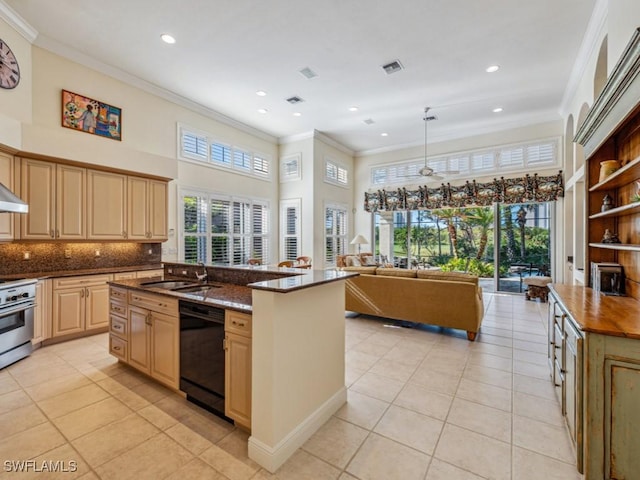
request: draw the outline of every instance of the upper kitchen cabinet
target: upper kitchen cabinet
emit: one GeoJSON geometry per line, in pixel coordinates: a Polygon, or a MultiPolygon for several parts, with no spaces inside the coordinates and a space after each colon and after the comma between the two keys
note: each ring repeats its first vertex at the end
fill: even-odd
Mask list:
{"type": "Polygon", "coordinates": [[[88,193],[87,197],[88,211],[88,239],[97,240],[125,240],[129,238],[127,228],[127,175],[95,170],[88,170],[88,193]]]}
{"type": "Polygon", "coordinates": [[[128,239],[133,240],[150,240],[163,241],[167,239],[167,182],[128,176],[128,239]]]}
{"type": "MultiPolygon", "coordinates": [[[[1,183],[14,192],[14,160],[13,156],[0,151],[0,183],[1,183]]],[[[13,220],[14,214],[4,212],[6,213],[0,213],[0,241],[7,240],[13,240],[14,236],[14,227],[13,220]]]]}
{"type": "Polygon", "coordinates": [[[86,238],[86,210],[85,205],[86,169],[81,167],[59,164],[27,158],[21,158],[21,197],[29,204],[29,212],[20,218],[20,234],[22,239],[30,240],[34,239],[43,240],[59,239],[76,240],[86,238]]]}

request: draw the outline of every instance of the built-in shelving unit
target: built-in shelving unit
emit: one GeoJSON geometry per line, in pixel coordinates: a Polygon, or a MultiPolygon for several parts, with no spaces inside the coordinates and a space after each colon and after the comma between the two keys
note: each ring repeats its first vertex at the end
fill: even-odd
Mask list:
{"type": "Polygon", "coordinates": [[[636,202],[629,204],[618,207],[602,212],[597,213],[589,216],[589,219],[594,219],[606,217],[615,217],[619,216],[630,215],[640,213],[640,202],[636,202]]]}
{"type": "Polygon", "coordinates": [[[629,251],[640,252],[640,245],[635,244],[609,243],[589,243],[589,247],[601,249],[617,250],[622,251],[629,251]]]}
{"type": "Polygon", "coordinates": [[[640,164],[640,155],[637,158],[627,163],[618,170],[602,181],[597,183],[589,188],[589,192],[593,192],[614,189],[628,184],[638,178],[638,167],[640,164]]]}

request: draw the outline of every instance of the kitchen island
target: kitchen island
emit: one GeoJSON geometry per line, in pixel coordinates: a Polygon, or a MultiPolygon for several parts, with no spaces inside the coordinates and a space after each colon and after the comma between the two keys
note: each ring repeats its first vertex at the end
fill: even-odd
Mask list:
{"type": "MultiPolygon", "coordinates": [[[[159,295],[174,303],[181,300],[224,308],[228,312],[236,312],[251,316],[252,331],[250,341],[251,354],[250,383],[251,399],[249,457],[272,473],[346,402],[345,374],[344,280],[353,275],[347,272],[289,269],[270,267],[207,267],[207,279],[202,282],[218,287],[198,291],[170,290],[141,279],[125,280],[110,282],[114,288],[142,298],[147,294],[159,295]]],[[[203,275],[203,267],[193,265],[165,264],[165,281],[171,280],[196,283],[196,274],[203,275]]]]}

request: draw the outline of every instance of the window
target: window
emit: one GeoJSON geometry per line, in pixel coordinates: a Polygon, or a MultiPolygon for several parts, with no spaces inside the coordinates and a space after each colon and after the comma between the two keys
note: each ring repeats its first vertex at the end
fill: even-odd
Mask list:
{"type": "MultiPolygon", "coordinates": [[[[443,174],[448,177],[466,179],[470,174],[478,172],[483,174],[500,173],[506,170],[513,172],[529,172],[531,168],[542,167],[547,168],[559,165],[559,160],[557,155],[559,139],[555,138],[531,143],[498,146],[492,149],[469,152],[460,152],[428,159],[426,164],[437,173],[443,174]]],[[[424,166],[424,158],[386,165],[378,165],[371,168],[371,185],[387,185],[405,183],[413,179],[419,182],[418,170],[424,166]]]]}
{"type": "Polygon", "coordinates": [[[259,200],[241,199],[210,193],[182,193],[183,225],[182,260],[186,263],[204,262],[219,265],[233,265],[246,264],[250,258],[258,258],[266,264],[269,260],[269,211],[267,203],[259,200]]]}
{"type": "Polygon", "coordinates": [[[199,132],[178,124],[179,148],[178,157],[180,159],[200,162],[212,166],[231,170],[240,173],[266,179],[270,179],[270,167],[271,161],[269,156],[215,140],[205,133],[199,132]]]}
{"type": "Polygon", "coordinates": [[[292,181],[301,179],[301,153],[281,158],[280,163],[280,182],[292,181]]]}
{"type": "Polygon", "coordinates": [[[301,203],[300,199],[293,199],[281,202],[281,218],[280,222],[281,228],[281,253],[280,258],[283,260],[294,260],[301,255],[301,234],[300,207],[301,203]]]}
{"type": "Polygon", "coordinates": [[[347,233],[346,229],[347,223],[347,210],[345,206],[330,205],[325,206],[325,263],[328,265],[335,265],[337,260],[337,256],[347,253],[347,233]]]}
{"type": "Polygon", "coordinates": [[[337,164],[331,160],[325,160],[325,181],[334,184],[342,186],[348,186],[348,173],[346,168],[337,164]]]}

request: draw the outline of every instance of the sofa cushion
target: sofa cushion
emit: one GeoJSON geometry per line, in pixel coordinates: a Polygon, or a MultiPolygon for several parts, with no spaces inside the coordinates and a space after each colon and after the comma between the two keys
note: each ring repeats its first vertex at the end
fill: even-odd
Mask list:
{"type": "Polygon", "coordinates": [[[399,277],[416,278],[416,270],[411,270],[399,268],[390,268],[382,267],[376,269],[376,275],[383,276],[392,276],[399,277]]]}
{"type": "Polygon", "coordinates": [[[417,277],[420,278],[434,280],[441,280],[458,281],[472,283],[478,285],[478,276],[460,272],[446,272],[438,270],[417,270],[417,277]]]}

